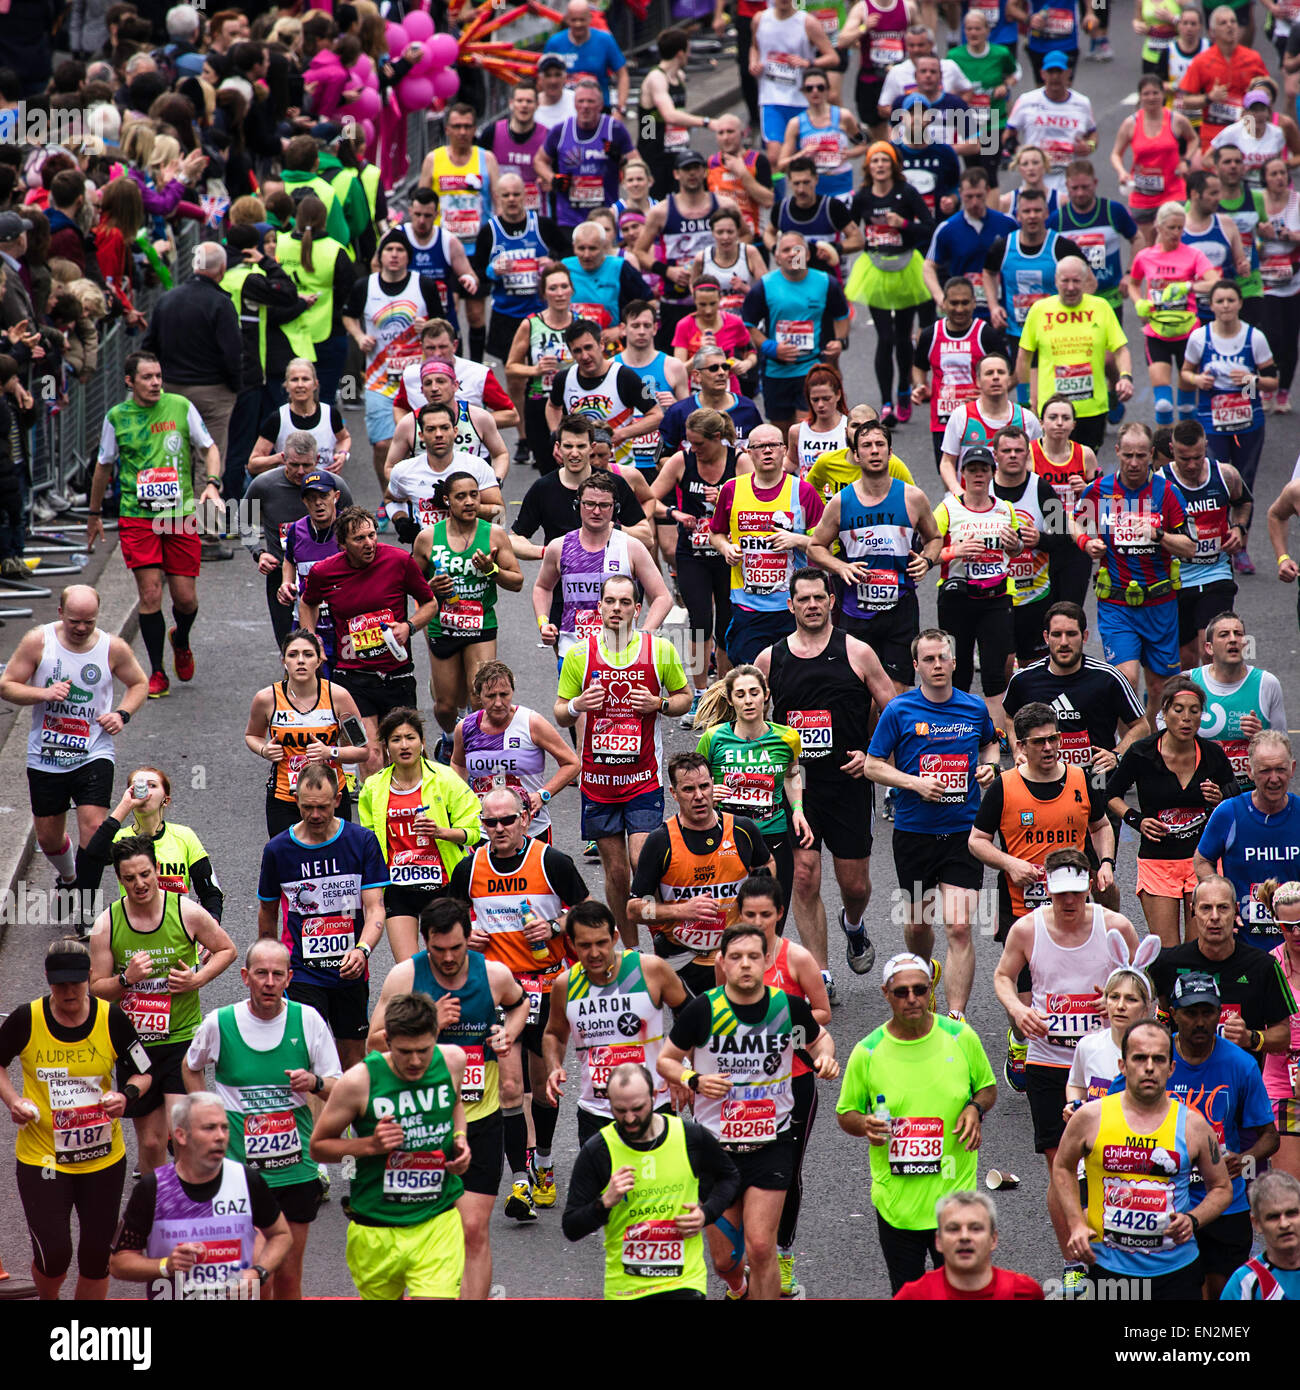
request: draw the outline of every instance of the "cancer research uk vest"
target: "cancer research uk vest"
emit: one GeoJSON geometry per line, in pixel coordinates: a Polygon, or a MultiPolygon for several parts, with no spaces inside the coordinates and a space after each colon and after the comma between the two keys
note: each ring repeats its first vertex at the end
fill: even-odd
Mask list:
{"type": "Polygon", "coordinates": [[[43,772],[69,772],[100,758],[114,762],[114,740],[96,721],[113,710],[113,678],[109,667],[111,635],[101,629],[94,647],[86,653],[72,652],[58,641],[56,622],[43,625],[43,652],[30,684],[42,688],[67,679],[70,687],[67,699],[43,701],[31,706],[31,726],[28,739],[26,767],[43,772]]]}

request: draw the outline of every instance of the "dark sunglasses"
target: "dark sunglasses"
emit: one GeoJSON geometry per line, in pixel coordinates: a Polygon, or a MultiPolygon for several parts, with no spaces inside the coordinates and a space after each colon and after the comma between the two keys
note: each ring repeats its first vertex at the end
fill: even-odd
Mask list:
{"type": "Polygon", "coordinates": [[[890,992],[894,998],[900,1000],[910,997],[923,997],[929,994],[930,986],[926,985],[912,985],[893,988],[890,992]]]}
{"type": "Polygon", "coordinates": [[[513,825],[520,820],[520,816],[517,812],[509,815],[496,817],[480,816],[480,822],[485,828],[508,827],[513,825]]]}

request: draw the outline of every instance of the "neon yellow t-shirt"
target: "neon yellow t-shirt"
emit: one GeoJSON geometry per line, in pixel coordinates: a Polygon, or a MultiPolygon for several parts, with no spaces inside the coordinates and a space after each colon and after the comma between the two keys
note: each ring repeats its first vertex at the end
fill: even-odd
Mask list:
{"type": "Polygon", "coordinates": [[[1127,339],[1111,306],[1098,296],[1084,295],[1075,308],[1064,307],[1058,294],[1035,302],[1028,314],[1019,344],[1027,353],[1037,352],[1037,382],[1032,406],[1037,414],[1040,402],[1057,393],[1071,400],[1080,419],[1106,413],[1109,407],[1105,367],[1106,354],[1127,345],[1127,339]]]}

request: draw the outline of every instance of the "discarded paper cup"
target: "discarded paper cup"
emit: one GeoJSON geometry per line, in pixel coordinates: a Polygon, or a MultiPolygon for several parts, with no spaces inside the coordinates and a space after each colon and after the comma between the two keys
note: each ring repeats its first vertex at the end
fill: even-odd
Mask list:
{"type": "Polygon", "coordinates": [[[992,1191],[1004,1190],[1018,1188],[1020,1181],[1019,1177],[1011,1173],[1003,1173],[996,1169],[988,1170],[985,1181],[987,1188],[992,1191]]]}

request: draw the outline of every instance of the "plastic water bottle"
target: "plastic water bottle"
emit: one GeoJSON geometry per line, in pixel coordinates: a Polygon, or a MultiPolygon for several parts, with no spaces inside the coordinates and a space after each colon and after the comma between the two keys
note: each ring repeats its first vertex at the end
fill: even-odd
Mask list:
{"type": "MultiPolygon", "coordinates": [[[[535,961],[546,962],[550,959],[549,943],[537,943],[529,941],[530,952],[535,961]]],[[[519,907],[521,922],[521,926],[525,925],[533,914],[532,906],[527,898],[522,898],[519,907]]]]}
{"type": "Polygon", "coordinates": [[[397,640],[391,627],[387,624],[381,624],[381,637],[386,647],[396,661],[405,662],[408,658],[408,649],[397,640]]]}
{"type": "Polygon", "coordinates": [[[143,800],[149,795],[149,784],[146,776],[140,775],[133,780],[131,789],[133,797],[137,800],[143,800]]]}
{"type": "Polygon", "coordinates": [[[885,1098],[883,1094],[877,1095],[873,1113],[874,1118],[882,1120],[888,1125],[892,1127],[892,1118],[885,1098]]]}

